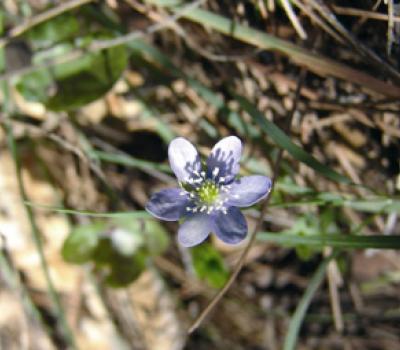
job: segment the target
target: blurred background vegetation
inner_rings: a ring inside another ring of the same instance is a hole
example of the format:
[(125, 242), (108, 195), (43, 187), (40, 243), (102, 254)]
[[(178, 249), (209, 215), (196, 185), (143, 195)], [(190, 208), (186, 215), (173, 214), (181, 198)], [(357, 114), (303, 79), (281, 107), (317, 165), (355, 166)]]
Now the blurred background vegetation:
[[(0, 5), (0, 197), (0, 349), (132, 349), (136, 350), (223, 349), (400, 349), (400, 234), (399, 230), (400, 78), (400, 5), (398, 1), (254, 0), (3, 0)], [(176, 185), (167, 161), (167, 145), (176, 135), (188, 138), (205, 156), (216, 141), (227, 135), (238, 135), (245, 145), (241, 174), (259, 173), (273, 177), (276, 182), (268, 202), (244, 211), (255, 241), (229, 247), (212, 238), (196, 248), (184, 249), (176, 244), (177, 223), (158, 222), (143, 210), (152, 192)], [(187, 330), (228, 280), (242, 256), (243, 267), (232, 285), (197, 330), (188, 335)], [(246, 256), (241, 254), (250, 243)]]

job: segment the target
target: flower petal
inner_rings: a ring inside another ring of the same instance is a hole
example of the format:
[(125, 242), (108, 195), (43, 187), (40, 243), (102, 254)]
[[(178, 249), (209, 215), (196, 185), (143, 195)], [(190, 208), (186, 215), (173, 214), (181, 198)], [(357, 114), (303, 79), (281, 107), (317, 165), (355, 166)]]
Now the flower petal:
[(183, 246), (187, 247), (191, 247), (201, 243), (206, 239), (212, 230), (212, 221), (210, 216), (206, 214), (195, 214), (188, 217), (180, 227), (178, 231), (178, 242)]
[(168, 150), (168, 154), (170, 165), (175, 174), (179, 181), (183, 182), (187, 182), (188, 178), (192, 177), (193, 171), (200, 171), (201, 167), (200, 158), (198, 153), (195, 147), (187, 140), (184, 138), (180, 137), (174, 139), (170, 144)]
[(215, 229), (217, 237), (221, 239), (224, 242), (230, 244), (236, 244), (242, 241), (246, 237), (248, 229), (246, 221), (243, 215), (238, 208), (234, 207), (229, 207), (226, 214), (219, 212), (215, 218)]
[(262, 199), (268, 195), (271, 189), (272, 183), (271, 179), (265, 176), (257, 175), (249, 176), (243, 177), (237, 180), (230, 184), (231, 188), (228, 194), (228, 200), (226, 205), (230, 206), (241, 207), (245, 207), (250, 206), (254, 204)]
[(173, 188), (171, 189), (165, 189), (153, 194), (146, 206), (146, 210), (151, 214), (156, 217), (163, 220), (170, 221), (176, 221), (180, 219), (185, 212), (185, 208), (189, 201), (188, 195), (181, 195), (183, 189), (177, 188)]
[(224, 178), (224, 181), (220, 180), (225, 183), (230, 182), (236, 176), (239, 171), (239, 163), (242, 151), (242, 144), (239, 138), (235, 136), (230, 136), (224, 138), (217, 143), (213, 148), (210, 155), (207, 160), (207, 174), (210, 178), (214, 177), (218, 179)]

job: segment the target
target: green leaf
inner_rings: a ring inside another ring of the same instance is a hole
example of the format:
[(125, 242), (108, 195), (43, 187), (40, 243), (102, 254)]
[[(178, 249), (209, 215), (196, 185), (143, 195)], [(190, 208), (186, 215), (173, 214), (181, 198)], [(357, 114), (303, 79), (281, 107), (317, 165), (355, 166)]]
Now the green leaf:
[(257, 236), (258, 241), (266, 241), (288, 246), (307, 245), (307, 246), (323, 248), (327, 246), (344, 249), (365, 249), (369, 248), (382, 249), (400, 249), (400, 235), (389, 236), (377, 235), (366, 236), (358, 235), (348, 235), (336, 234), (307, 236), (298, 236), (288, 233), (282, 233), (260, 232)]
[(168, 248), (170, 241), (169, 237), (164, 227), (158, 222), (154, 220), (149, 220), (145, 222), (144, 237), (146, 248), (151, 255), (160, 255)]
[(106, 224), (102, 222), (98, 222), (90, 224), (76, 227), (69, 235), (65, 241), (62, 248), (62, 255), (65, 260), (70, 263), (80, 264), (85, 263), (91, 260), (98, 243), (98, 234), (106, 229)]
[(145, 253), (139, 251), (139, 253), (130, 258), (118, 256), (114, 257), (114, 258), (110, 266), (110, 271), (105, 280), (105, 283), (114, 288), (120, 287), (124, 287), (139, 277), (141, 273), (145, 270), (146, 266), (147, 257)]
[[(125, 46), (117, 46), (97, 52), (90, 52), (75, 60), (57, 65), (51, 69), (43, 69), (24, 75), (17, 80), (16, 86), (18, 90), (25, 98), (29, 100), (43, 103), (48, 108), (55, 111), (68, 110), (74, 110), (99, 98), (105, 94), (114, 84), (119, 78), (126, 67), (128, 58)], [(68, 52), (69, 45), (61, 44), (56, 52), (58, 58), (62, 52)], [(104, 35), (99, 35), (99, 39), (104, 38)], [(54, 52), (47, 54), (54, 55)]]
[[(93, 262), (95, 263), (97, 271), (105, 275), (105, 283), (113, 287), (123, 287), (135, 280), (145, 268), (148, 255), (143, 249), (137, 250), (135, 247), (132, 254), (125, 249), (120, 249), (121, 247), (116, 244), (114, 236), (112, 235), (119, 231), (107, 232), (100, 237), (97, 245), (92, 255)], [(135, 237), (131, 232), (125, 232), (125, 234)]]
[[(308, 215), (306, 214), (298, 219), (295, 223), (290, 229), (285, 232), (294, 236), (305, 237), (314, 236), (318, 234), (319, 230), (318, 223), (317, 219), (315, 215)], [(307, 260), (311, 258), (318, 249), (309, 245), (299, 244), (296, 247), (296, 252), (299, 257), (303, 260)]]
[(114, 84), (121, 75), (127, 64), (127, 55), (124, 46), (117, 46), (98, 53), (87, 54), (82, 59), (61, 65), (56, 70), (61, 77), (66, 74), (61, 70), (68, 68), (65, 66), (78, 65), (83, 59), (88, 65), (78, 73), (60, 79), (56, 79), (57, 93), (46, 102), (46, 106), (50, 109), (58, 111), (61, 110), (70, 110), (78, 108), (103, 96)]
[(79, 23), (77, 17), (69, 13), (62, 14), (35, 26), (23, 35), (35, 48), (48, 47), (66, 39), (70, 39), (79, 32)]
[(215, 288), (221, 288), (225, 283), (229, 277), (229, 274), (224, 264), (223, 258), (220, 254), (210, 243), (206, 243), (193, 247), (191, 250), (194, 268), (197, 275), (201, 280), (205, 280), (209, 285)]
[[(112, 220), (112, 225), (116, 227), (119, 231), (119, 238), (114, 238), (115, 231), (111, 236), (115, 246), (116, 247), (120, 246), (119, 252), (127, 251), (127, 246), (134, 246), (137, 248), (144, 248), (152, 255), (159, 255), (167, 249), (169, 242), (168, 236), (163, 226), (154, 220), (143, 220), (126, 217), (122, 217), (120, 218), (116, 218)], [(132, 236), (123, 238), (123, 232)], [(132, 250), (131, 255), (136, 251)]]

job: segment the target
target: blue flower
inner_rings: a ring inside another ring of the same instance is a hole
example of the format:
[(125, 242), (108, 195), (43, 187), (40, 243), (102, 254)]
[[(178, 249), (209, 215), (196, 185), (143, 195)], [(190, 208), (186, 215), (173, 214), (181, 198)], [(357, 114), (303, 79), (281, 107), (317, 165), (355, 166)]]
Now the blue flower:
[(211, 232), (215, 233), (219, 239), (229, 244), (237, 244), (245, 238), (248, 230), (246, 221), (243, 215), (237, 207), (246, 207), (254, 204), (267, 196), (271, 189), (271, 179), (265, 176), (256, 175), (237, 178), (242, 150), (242, 144), (238, 137), (230, 136), (219, 141), (213, 148), (206, 162), (203, 167), (197, 149), (187, 140), (180, 137), (173, 140), (169, 146), (168, 153), (170, 165), (178, 180), (180, 188), (165, 189), (152, 195), (146, 207), (147, 211), (159, 219), (170, 221), (176, 221), (182, 218), (183, 222), (178, 231), (178, 240), (181, 245), (189, 247), (199, 244), (206, 239)]

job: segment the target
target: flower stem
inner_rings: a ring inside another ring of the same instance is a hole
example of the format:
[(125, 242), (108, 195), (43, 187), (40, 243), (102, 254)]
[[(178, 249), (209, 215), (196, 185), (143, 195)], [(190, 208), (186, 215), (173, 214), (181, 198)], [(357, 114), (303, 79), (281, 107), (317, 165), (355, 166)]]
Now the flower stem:
[[(188, 330), (189, 334), (196, 330), (215, 307), (230, 288), (235, 281), (245, 262), (249, 251), (253, 244), (254, 244), (257, 233), (261, 229), (263, 222), (263, 217), (265, 216), (271, 196), (268, 196), (262, 206), (260, 216), (255, 228), (251, 234), (248, 244), (244, 249), (230, 277), (223, 287), (221, 288), (194, 322)], [(296, 90), (295, 99), (286, 127), (288, 130), (290, 128), (294, 114), (296, 110), (302, 84), (306, 75), (306, 71), (303, 68), (300, 73)], [(284, 150), (280, 149), (274, 165), (271, 191), (272, 193), (276, 180), (279, 175), (280, 165)]]

